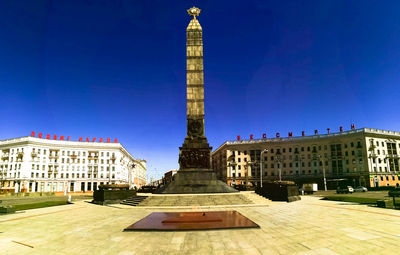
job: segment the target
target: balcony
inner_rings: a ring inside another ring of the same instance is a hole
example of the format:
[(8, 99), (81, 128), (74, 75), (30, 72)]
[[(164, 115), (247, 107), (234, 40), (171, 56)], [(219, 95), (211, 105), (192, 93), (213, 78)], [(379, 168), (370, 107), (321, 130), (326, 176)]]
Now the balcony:
[(1, 158), (4, 159), (8, 159), (9, 157), (9, 153), (5, 153), (7, 154), (3, 154)]
[(32, 158), (37, 157), (38, 154), (36, 152), (32, 152), (31, 155)]
[(49, 159), (58, 159), (59, 158), (58, 154), (53, 154), (49, 156)]
[(98, 159), (98, 156), (88, 156), (88, 160), (94, 160)]
[(77, 157), (77, 155), (75, 154), (73, 154), (69, 156), (73, 159), (76, 159)]
[(22, 152), (18, 152), (17, 154), (17, 158), (22, 158), (24, 155), (24, 153)]

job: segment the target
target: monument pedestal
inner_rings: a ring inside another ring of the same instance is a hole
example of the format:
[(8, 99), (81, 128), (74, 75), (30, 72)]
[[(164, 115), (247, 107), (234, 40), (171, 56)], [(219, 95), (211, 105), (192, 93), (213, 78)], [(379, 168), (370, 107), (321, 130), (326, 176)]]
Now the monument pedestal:
[(202, 193), (227, 193), (238, 192), (238, 191), (230, 187), (223, 182), (217, 179), (215, 172), (211, 169), (182, 169), (177, 172), (174, 176), (173, 181), (167, 186), (163, 192), (165, 194), (179, 194)]

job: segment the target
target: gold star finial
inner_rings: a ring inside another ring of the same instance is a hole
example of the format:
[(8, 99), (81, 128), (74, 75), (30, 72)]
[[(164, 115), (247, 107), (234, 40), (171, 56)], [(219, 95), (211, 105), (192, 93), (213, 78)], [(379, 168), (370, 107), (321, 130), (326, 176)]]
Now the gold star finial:
[(202, 10), (198, 8), (193, 6), (193, 7), (187, 10), (188, 14), (191, 16), (193, 16), (193, 19), (196, 19), (196, 16), (200, 16), (199, 15), (201, 11)]

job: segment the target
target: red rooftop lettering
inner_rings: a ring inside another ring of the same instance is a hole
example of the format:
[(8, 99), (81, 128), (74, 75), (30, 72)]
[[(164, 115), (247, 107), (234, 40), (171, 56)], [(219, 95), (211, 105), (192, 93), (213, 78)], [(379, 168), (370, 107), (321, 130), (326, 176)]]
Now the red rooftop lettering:
[(67, 141), (71, 140), (70, 139), (70, 136), (67, 136)]
[(266, 133), (263, 133), (262, 137), (264, 138), (262, 139), (266, 139), (267, 137)]
[(343, 128), (344, 127), (340, 126), (340, 130), (341, 134), (343, 132)]
[(31, 133), (32, 138), (33, 137), (35, 137), (35, 132), (33, 130)]
[(42, 138), (42, 133), (39, 133), (38, 136), (40, 138)]
[(250, 134), (250, 140), (253, 140), (253, 134)]
[(79, 139), (79, 142), (82, 142), (83, 140), (83, 138), (81, 136)]
[(330, 128), (327, 128), (327, 131), (329, 135), (330, 133)]
[(280, 138), (280, 133), (276, 133), (276, 138)]
[(316, 136), (318, 134), (318, 130), (316, 130), (314, 132)]
[(96, 140), (96, 138), (93, 138), (93, 142), (97, 141)]
[(99, 141), (100, 142), (102, 143), (103, 142), (103, 138), (100, 138)]
[(292, 137), (293, 135), (292, 131), (291, 133), (290, 131), (288, 134), (289, 137)]
[(60, 136), (60, 140), (64, 140), (64, 136)]
[(57, 140), (57, 135), (54, 135), (53, 138), (53, 140)]
[(354, 130), (355, 128), (355, 124), (351, 124), (351, 129)]
[(89, 138), (87, 136), (86, 142), (90, 142)]
[(302, 131), (302, 136), (305, 136), (305, 131)]
[(114, 143), (118, 143), (117, 138), (115, 138)]
[(110, 138), (107, 138), (107, 143), (110, 143)]
[(47, 134), (46, 137), (46, 139), (50, 139), (50, 134)]
[(241, 137), (239, 136), (241, 135), (237, 135), (237, 140), (239, 141)]

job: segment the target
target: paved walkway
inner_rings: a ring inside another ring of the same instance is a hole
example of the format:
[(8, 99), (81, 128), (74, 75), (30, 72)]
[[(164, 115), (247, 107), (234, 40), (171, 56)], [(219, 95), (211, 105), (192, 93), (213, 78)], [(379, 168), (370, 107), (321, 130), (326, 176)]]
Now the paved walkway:
[(211, 231), (159, 232), (122, 232), (123, 229), (154, 211), (187, 211), (199, 209), (153, 209), (127, 206), (123, 205), (101, 206), (79, 201), (72, 205), (36, 209), (10, 215), (0, 216), (0, 254), (170, 254), (337, 254), (396, 254), (400, 248), (400, 211), (384, 209), (346, 203), (320, 200), (316, 197), (302, 197), (301, 201), (291, 203), (279, 202), (270, 202), (268, 205), (201, 209), (206, 211), (235, 209), (261, 226), (260, 229), (225, 230)]

